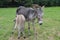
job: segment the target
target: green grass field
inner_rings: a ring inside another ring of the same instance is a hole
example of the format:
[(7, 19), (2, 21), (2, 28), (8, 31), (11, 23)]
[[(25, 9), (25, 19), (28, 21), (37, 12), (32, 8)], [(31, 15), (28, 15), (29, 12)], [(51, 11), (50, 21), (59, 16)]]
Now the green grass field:
[[(37, 39), (40, 40), (60, 40), (60, 7), (46, 7), (45, 9), (44, 7), (44, 12), (43, 21), (44, 21), (43, 25), (40, 26), (36, 23), (35, 29), (36, 28), (38, 34), (37, 35)], [(16, 8), (0, 8), (0, 40), (9, 40), (12, 30), (13, 26), (13, 23), (14, 25), (13, 21), (15, 18), (15, 13), (16, 15), (15, 11), (16, 13)], [(33, 40), (33, 35), (31, 35), (30, 40)], [(26, 30), (25, 30), (26, 32), (28, 31)], [(32, 29), (31, 32), (33, 32)], [(17, 36), (17, 34), (14, 35)], [(27, 24), (26, 23), (26, 25), (27, 25)], [(26, 28), (27, 30), (27, 27)], [(16, 33), (17, 33), (17, 32), (16, 31)]]

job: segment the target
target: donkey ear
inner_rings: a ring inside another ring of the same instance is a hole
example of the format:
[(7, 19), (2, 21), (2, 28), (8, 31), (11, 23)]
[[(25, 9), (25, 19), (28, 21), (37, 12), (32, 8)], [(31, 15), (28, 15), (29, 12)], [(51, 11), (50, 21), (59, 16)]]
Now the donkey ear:
[(43, 11), (44, 7), (44, 6), (42, 6), (41, 8)]

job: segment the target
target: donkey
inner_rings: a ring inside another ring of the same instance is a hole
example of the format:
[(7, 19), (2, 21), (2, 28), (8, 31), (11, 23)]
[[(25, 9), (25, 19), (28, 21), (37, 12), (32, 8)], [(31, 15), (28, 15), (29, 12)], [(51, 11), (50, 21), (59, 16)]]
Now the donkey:
[(18, 40), (20, 37), (22, 32), (24, 37), (25, 37), (24, 26), (25, 28), (24, 24), (25, 26), (25, 19), (24, 15), (21, 14), (16, 16), (15, 26), (13, 32), (14, 32), (17, 27), (18, 29)]
[[(28, 21), (28, 32), (30, 36), (30, 22), (32, 22), (33, 26), (34, 29), (36, 29), (34, 28), (34, 20), (36, 18), (36, 13), (35, 10), (33, 8), (26, 8), (27, 7), (21, 6), (17, 8), (16, 12), (15, 27), (14, 27), (14, 30), (16, 29), (16, 25), (18, 25), (18, 31), (19, 33), (18, 33), (18, 40), (20, 38), (20, 30), (22, 30), (25, 29), (23, 28), (24, 27), (24, 22), (25, 20)], [(21, 23), (23, 21), (23, 23), (21, 24), (20, 25), (22, 25), (21, 28), (19, 27), (19, 23)], [(23, 15), (24, 17), (22, 17), (22, 19), (19, 19), (19, 17), (21, 18), (21, 16), (18, 15)], [(25, 18), (24, 20), (23, 18)], [(19, 20), (21, 20), (19, 21)], [(14, 31), (12, 33), (14, 32)]]

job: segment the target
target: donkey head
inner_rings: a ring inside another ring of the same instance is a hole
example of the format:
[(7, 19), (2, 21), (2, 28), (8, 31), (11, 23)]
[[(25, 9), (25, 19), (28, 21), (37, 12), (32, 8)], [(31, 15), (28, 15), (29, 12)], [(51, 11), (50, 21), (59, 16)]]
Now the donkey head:
[(41, 26), (43, 22), (43, 10), (44, 6), (40, 7), (42, 6), (37, 5), (33, 5), (33, 7), (35, 10), (37, 14), (38, 22)]
[(40, 7), (36, 9), (37, 13), (38, 22), (41, 26), (43, 22), (43, 7)]

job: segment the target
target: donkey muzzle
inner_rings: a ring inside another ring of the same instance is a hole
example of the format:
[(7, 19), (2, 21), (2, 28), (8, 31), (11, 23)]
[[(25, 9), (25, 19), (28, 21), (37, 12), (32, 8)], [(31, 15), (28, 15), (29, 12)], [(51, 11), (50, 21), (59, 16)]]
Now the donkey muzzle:
[(39, 21), (39, 25), (42, 25), (43, 23), (43, 21)]

